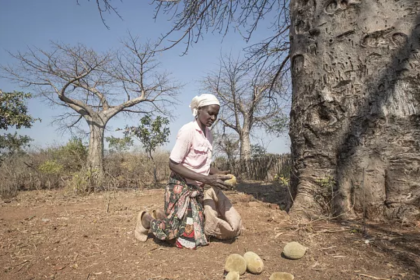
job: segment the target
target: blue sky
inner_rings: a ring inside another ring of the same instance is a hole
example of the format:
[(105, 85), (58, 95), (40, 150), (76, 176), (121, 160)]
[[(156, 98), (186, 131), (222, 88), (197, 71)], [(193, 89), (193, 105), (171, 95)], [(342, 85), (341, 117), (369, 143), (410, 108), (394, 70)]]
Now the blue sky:
[[(43, 49), (49, 49), (51, 41), (67, 44), (74, 44), (81, 43), (99, 52), (119, 48), (120, 42), (129, 32), (133, 35), (145, 40), (155, 40), (170, 29), (171, 24), (164, 15), (159, 16), (157, 20), (153, 20), (154, 8), (147, 0), (137, 1), (133, 0), (113, 1), (123, 19), (118, 18), (115, 14), (103, 14), (110, 30), (103, 25), (96, 7), (95, 1), (79, 0), (80, 5), (74, 0), (59, 1), (55, 0), (0, 0), (0, 65), (8, 64), (12, 65), (16, 62), (6, 52), (26, 51), (28, 47), (35, 47)], [(172, 78), (185, 85), (179, 97), (180, 105), (173, 109), (177, 117), (170, 124), (171, 135), (170, 142), (163, 148), (170, 150), (174, 144), (176, 133), (182, 125), (193, 119), (191, 112), (188, 106), (192, 98), (200, 93), (200, 81), (207, 73), (217, 70), (220, 55), (225, 53), (240, 54), (243, 48), (247, 46), (238, 33), (231, 31), (226, 37), (216, 34), (208, 33), (196, 44), (191, 47), (187, 55), (181, 56), (185, 46), (183, 43), (161, 54), (159, 58), (161, 69), (172, 73)], [(61, 109), (53, 107), (37, 99), (32, 99), (28, 104), (30, 114), (34, 117), (42, 119), (42, 123), (37, 121), (31, 129), (22, 129), (20, 133), (28, 135), (34, 139), (33, 146), (38, 147), (45, 147), (52, 144), (63, 144), (72, 136), (68, 133), (64, 134), (57, 131), (58, 127), (51, 124), (55, 116), (59, 115)], [(287, 135), (279, 138), (258, 133), (264, 136), (262, 141), (254, 138), (253, 142), (266, 145), (269, 153), (282, 153), (289, 152), (290, 142)], [(117, 116), (108, 123), (108, 130), (105, 136), (113, 135), (117, 137), (123, 136), (114, 129), (135, 124), (136, 117), (129, 119)], [(28, 91), (4, 79), (0, 79), (0, 89), (6, 92), (16, 90)], [(255, 34), (251, 43), (268, 36), (265, 28), (259, 28)]]

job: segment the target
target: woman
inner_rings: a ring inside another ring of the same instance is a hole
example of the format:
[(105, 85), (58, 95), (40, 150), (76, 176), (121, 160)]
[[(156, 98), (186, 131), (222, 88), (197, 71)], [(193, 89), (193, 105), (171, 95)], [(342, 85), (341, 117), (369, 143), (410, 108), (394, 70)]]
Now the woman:
[[(194, 116), (195, 120), (183, 126), (178, 133), (175, 146), (171, 152), (169, 166), (172, 171), (165, 193), (164, 213), (156, 213), (152, 215), (144, 211), (139, 213), (134, 236), (141, 241), (146, 241), (149, 230), (160, 240), (176, 240), (176, 246), (180, 248), (184, 247), (192, 249), (201, 246), (207, 245), (207, 240), (205, 234), (203, 209), (204, 185), (211, 185), (214, 189), (211, 196), (207, 195), (211, 199), (222, 195), (220, 189), (226, 189), (230, 187), (223, 182), (232, 176), (226, 176), (227, 172), (220, 171), (216, 168), (210, 167), (212, 154), (212, 144), (213, 138), (209, 127), (216, 121), (221, 104), (213, 94), (203, 94), (193, 98), (190, 107)], [(240, 229), (234, 232), (239, 233)]]

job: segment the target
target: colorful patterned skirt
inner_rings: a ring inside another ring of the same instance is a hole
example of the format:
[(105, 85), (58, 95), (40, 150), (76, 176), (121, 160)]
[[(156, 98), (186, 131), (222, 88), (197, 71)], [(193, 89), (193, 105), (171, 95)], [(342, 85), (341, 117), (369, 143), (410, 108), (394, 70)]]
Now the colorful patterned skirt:
[(156, 238), (160, 240), (176, 240), (177, 247), (181, 248), (183, 247), (193, 249), (199, 246), (203, 246), (208, 244), (204, 231), (203, 198), (203, 194), (204, 188), (189, 184), (179, 175), (172, 173), (165, 191), (165, 196), (164, 207), (166, 218), (161, 220), (157, 219), (152, 220), (151, 225), (151, 229)]

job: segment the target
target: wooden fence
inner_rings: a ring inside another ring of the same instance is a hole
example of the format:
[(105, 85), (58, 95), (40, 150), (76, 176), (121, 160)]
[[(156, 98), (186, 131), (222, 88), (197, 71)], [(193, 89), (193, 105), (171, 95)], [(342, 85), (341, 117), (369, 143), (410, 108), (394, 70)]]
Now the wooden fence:
[(291, 161), (290, 154), (284, 154), (280, 155), (267, 155), (250, 159), (248, 162), (244, 161), (236, 160), (232, 161), (222, 160), (216, 160), (215, 164), (219, 170), (230, 170), (232, 174), (234, 174), (242, 179), (270, 181), (274, 179), (275, 175), (279, 175), (288, 178), (291, 168)]

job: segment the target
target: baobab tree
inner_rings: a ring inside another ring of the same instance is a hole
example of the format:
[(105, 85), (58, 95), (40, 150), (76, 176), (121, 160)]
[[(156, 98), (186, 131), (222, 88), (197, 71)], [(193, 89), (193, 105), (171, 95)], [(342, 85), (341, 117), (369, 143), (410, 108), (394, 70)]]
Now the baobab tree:
[(28, 87), (36, 94), (55, 104), (67, 109), (58, 119), (63, 121), (67, 128), (73, 128), (84, 118), (89, 128), (89, 149), (87, 161), (87, 167), (96, 172), (100, 179), (103, 175), (104, 130), (109, 120), (117, 114), (122, 113), (152, 114), (158, 112), (163, 114), (168, 113), (165, 109), (168, 104), (173, 105), (180, 86), (171, 82), (168, 74), (158, 70), (158, 64), (154, 57), (155, 51), (151, 44), (147, 43), (142, 45), (137, 38), (131, 36), (122, 43), (123, 47), (117, 52), (99, 53), (80, 44), (73, 46), (53, 43), (50, 50), (30, 49), (26, 52), (10, 53), (17, 60), (15, 65), (2, 66), (4, 77), (18, 83), (23, 87)]
[(322, 210), (315, 199), (316, 194), (322, 192), (322, 184), (316, 183), (326, 178), (331, 178), (333, 182), (332, 198), (335, 215), (352, 216), (358, 213), (372, 219), (394, 218), (405, 219), (418, 218), (420, 201), (419, 169), (420, 163), (419, 128), (419, 55), (420, 39), (419, 3), (415, 1), (366, 1), (344, 0), (313, 1), (293, 0), (290, 7), (292, 19), (290, 56), (292, 61), (293, 95), (290, 130), (294, 170), (292, 180), (292, 185), (296, 195), (294, 208), (309, 213), (318, 213)]
[(235, 162), (239, 155), (239, 139), (237, 134), (230, 134), (225, 132), (225, 127), (221, 130), (213, 130), (213, 133), (215, 140), (213, 143), (214, 150), (216, 156), (219, 153), (225, 154), (227, 158), (228, 170), (231, 170), (231, 172), (234, 172)]

